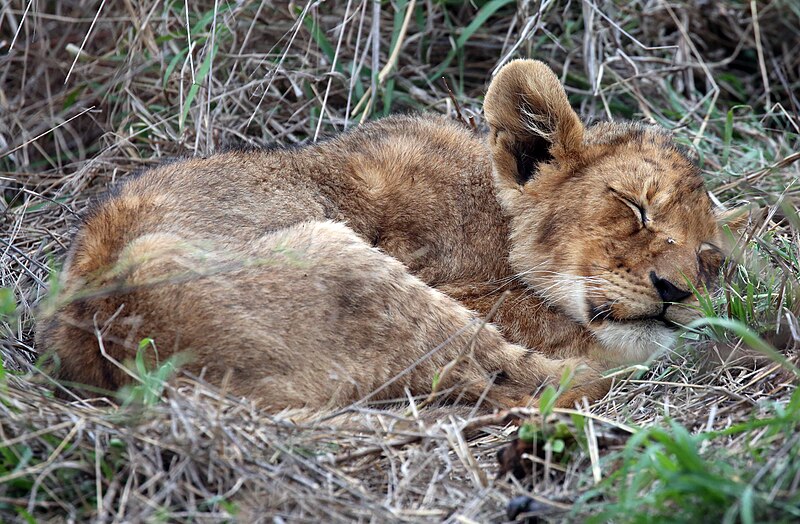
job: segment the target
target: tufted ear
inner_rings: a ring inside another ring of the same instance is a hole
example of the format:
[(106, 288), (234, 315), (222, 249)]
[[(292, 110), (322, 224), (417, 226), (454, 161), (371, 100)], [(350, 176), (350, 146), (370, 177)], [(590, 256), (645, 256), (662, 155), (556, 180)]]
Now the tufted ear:
[(720, 228), (725, 226), (734, 234), (741, 234), (748, 225), (752, 216), (754, 210), (749, 204), (729, 209), (716, 209), (715, 214)]
[(538, 163), (554, 160), (563, 167), (579, 159), (582, 146), (584, 126), (570, 105), (562, 85), (551, 69), (542, 62), (534, 60), (517, 60), (509, 63), (500, 70), (491, 83), (485, 97), (484, 112), (490, 127), (490, 140), (496, 179), (499, 189), (518, 189), (536, 174)]
[(726, 209), (717, 208), (714, 212), (719, 226), (720, 237), (723, 249), (726, 253), (731, 254), (741, 238), (746, 232), (752, 221), (757, 219), (758, 215), (763, 211), (750, 204), (745, 204), (734, 208)]
[(759, 215), (763, 216), (764, 210), (750, 204), (745, 204), (734, 208), (726, 209), (717, 208), (714, 212), (718, 223), (718, 239), (719, 245), (724, 255), (734, 260), (739, 260), (744, 249), (741, 243), (742, 239), (747, 236), (747, 232), (754, 222), (759, 220)]

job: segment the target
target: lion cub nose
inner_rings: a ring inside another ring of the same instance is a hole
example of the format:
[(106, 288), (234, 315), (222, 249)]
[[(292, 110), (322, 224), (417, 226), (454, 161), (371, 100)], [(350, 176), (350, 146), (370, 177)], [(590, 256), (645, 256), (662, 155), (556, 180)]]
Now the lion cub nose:
[(663, 278), (658, 277), (654, 271), (651, 271), (650, 278), (663, 302), (679, 302), (692, 295), (692, 293), (681, 289), (668, 280)]

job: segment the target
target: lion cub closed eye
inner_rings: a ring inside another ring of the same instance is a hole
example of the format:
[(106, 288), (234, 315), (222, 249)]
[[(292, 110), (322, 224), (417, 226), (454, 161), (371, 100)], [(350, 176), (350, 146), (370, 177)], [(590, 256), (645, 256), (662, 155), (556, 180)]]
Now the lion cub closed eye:
[[(267, 409), (341, 407), (357, 401), (403, 398), (405, 394), (428, 395), (433, 379), (448, 362), (459, 361), (438, 387), (468, 402), (483, 398), (488, 406), (526, 405), (548, 383), (557, 383), (565, 373), (572, 373), (572, 388), (558, 400), (567, 406), (584, 395), (593, 401), (606, 393), (600, 371), (618, 363), (640, 361), (673, 342), (675, 326), (694, 318), (692, 289), (713, 284), (722, 258), (719, 226), (698, 170), (660, 129), (632, 124), (605, 123), (586, 128), (575, 113), (554, 73), (540, 61), (522, 60), (507, 64), (490, 84), (485, 105), (489, 136), (478, 136), (444, 117), (403, 115), (366, 124), (327, 142), (291, 150), (235, 151), (163, 165), (130, 180), (92, 208), (77, 231), (67, 256), (59, 294), (40, 310), (38, 345), (60, 356), (59, 377), (69, 384), (115, 389), (131, 379), (120, 363), (132, 360), (143, 337), (154, 339), (160, 361), (179, 351), (191, 357), (186, 369), (216, 384), (226, 380), (230, 392), (253, 399)], [(479, 320), (504, 295), (491, 324), (481, 328)]]

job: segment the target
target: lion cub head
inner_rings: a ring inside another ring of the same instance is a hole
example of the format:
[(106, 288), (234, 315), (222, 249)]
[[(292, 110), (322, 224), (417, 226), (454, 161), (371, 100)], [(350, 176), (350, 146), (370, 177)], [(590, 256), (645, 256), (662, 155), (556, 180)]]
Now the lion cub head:
[(538, 61), (520, 60), (506, 65), (493, 80), (485, 99), (485, 113), (488, 121), (496, 190), (501, 205), (511, 221), (511, 265), (545, 300), (591, 330), (607, 352), (604, 358), (617, 363), (643, 361), (660, 348), (673, 344), (676, 325), (688, 323), (698, 315), (693, 290), (714, 286), (723, 257), (720, 219), (715, 213), (698, 168), (677, 148), (662, 128), (626, 123), (602, 123), (586, 128), (570, 105), (560, 81), (547, 66)]

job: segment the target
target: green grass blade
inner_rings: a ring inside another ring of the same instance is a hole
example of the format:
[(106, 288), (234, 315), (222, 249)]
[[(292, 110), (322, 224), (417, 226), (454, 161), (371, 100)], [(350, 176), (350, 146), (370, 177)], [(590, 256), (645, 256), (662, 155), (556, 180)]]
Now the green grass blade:
[(704, 327), (704, 326), (715, 327), (730, 331), (742, 339), (744, 343), (780, 364), (787, 370), (800, 377), (800, 370), (783, 355), (742, 322), (733, 319), (714, 317), (706, 317), (693, 322), (688, 326), (690, 329)]
[(496, 12), (501, 8), (513, 2), (513, 0), (493, 0), (486, 4), (480, 9), (471, 23), (465, 28), (456, 41), (455, 48), (451, 49), (446, 57), (434, 73), (428, 77), (430, 81), (435, 81), (440, 77), (466, 43), (487, 20)]
[(205, 80), (209, 73), (212, 61), (217, 52), (219, 47), (218, 43), (215, 43), (211, 49), (206, 54), (195, 78), (195, 82), (191, 86), (184, 102), (179, 121), (179, 129), (183, 131), (188, 114), (202, 84)]

